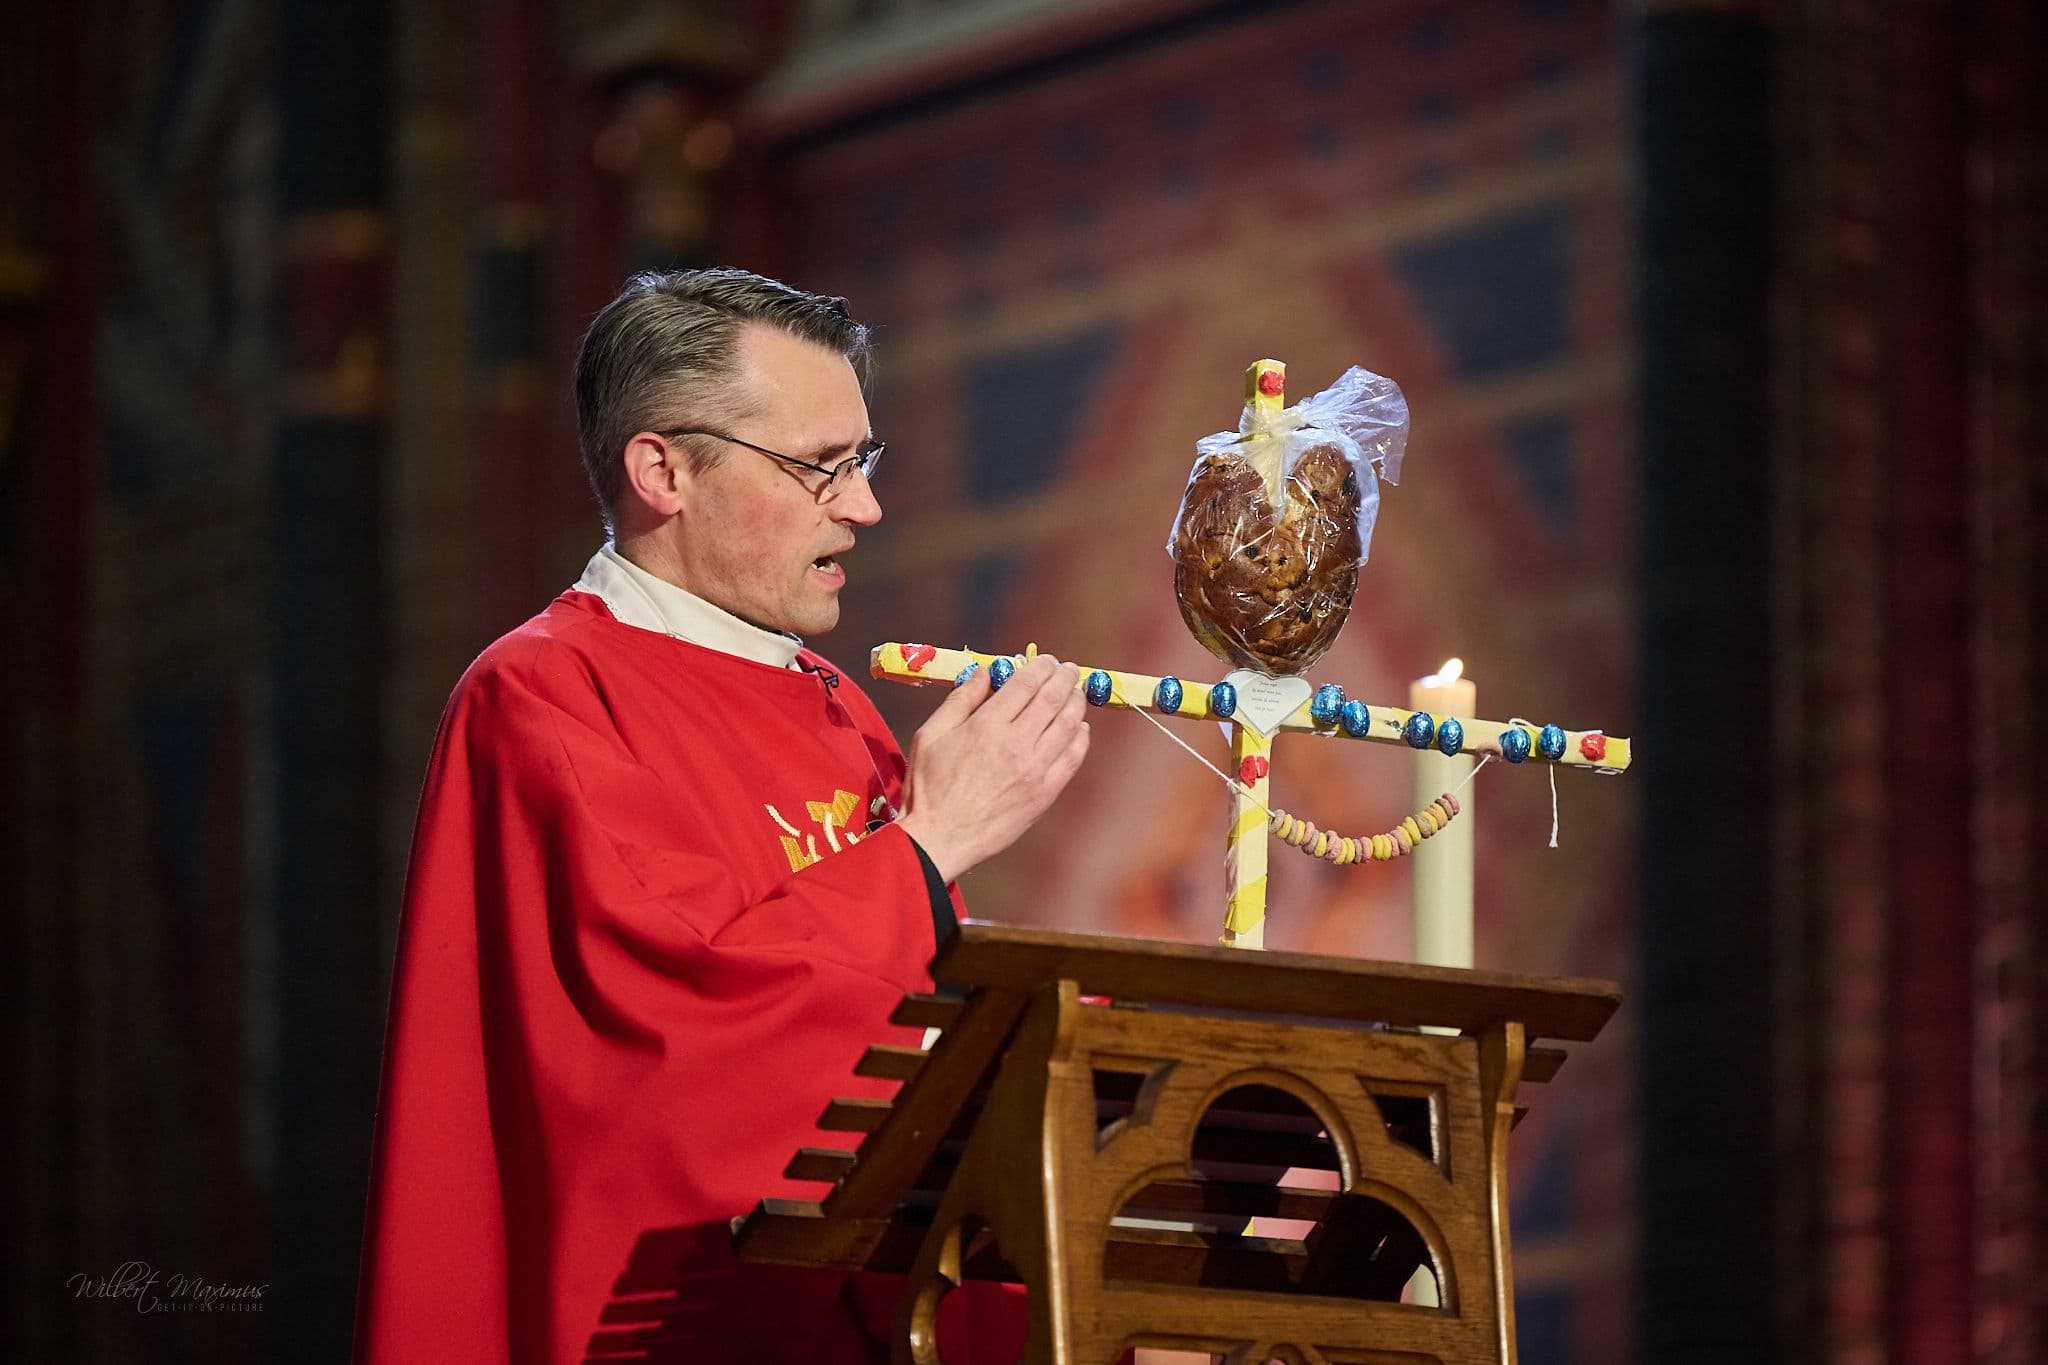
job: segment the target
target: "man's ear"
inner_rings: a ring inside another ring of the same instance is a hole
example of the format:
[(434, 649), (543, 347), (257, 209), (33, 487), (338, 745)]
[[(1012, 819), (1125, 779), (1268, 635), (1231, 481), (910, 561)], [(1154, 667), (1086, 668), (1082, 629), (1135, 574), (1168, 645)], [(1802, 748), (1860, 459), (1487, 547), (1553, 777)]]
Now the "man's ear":
[(668, 440), (643, 431), (631, 438), (622, 451), (624, 491), (655, 517), (664, 521), (676, 515), (683, 507), (691, 472), (684, 460), (684, 452)]

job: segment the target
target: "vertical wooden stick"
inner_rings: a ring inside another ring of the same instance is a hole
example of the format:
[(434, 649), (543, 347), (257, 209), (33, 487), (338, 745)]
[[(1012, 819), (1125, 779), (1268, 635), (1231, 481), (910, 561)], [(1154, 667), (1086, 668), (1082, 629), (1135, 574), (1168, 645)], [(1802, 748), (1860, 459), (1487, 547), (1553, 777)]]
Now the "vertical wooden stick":
[[(1220, 941), (1226, 946), (1263, 949), (1267, 870), (1267, 815), (1262, 806), (1269, 788), (1271, 740), (1243, 722), (1233, 725), (1232, 755), (1238, 777), (1252, 789), (1233, 793), (1230, 830), (1226, 855), (1227, 900), (1225, 922)], [(1274, 359), (1262, 359), (1247, 368), (1245, 375), (1245, 408), (1270, 416), (1285, 408), (1285, 364)], [(1266, 477), (1269, 493), (1277, 503), (1282, 496), (1282, 471), (1276, 451), (1246, 448), (1246, 457)]]
[(1220, 942), (1226, 946), (1263, 949), (1268, 863), (1268, 815), (1262, 804), (1269, 800), (1271, 740), (1247, 724), (1232, 725), (1232, 755), (1237, 777), (1251, 789), (1233, 791), (1226, 859), (1226, 918)]
[[(1285, 364), (1276, 360), (1262, 359), (1247, 368), (1245, 376), (1245, 409), (1268, 421), (1285, 409)], [(1243, 458), (1265, 481), (1268, 496), (1275, 507), (1285, 508), (1285, 484), (1284, 449), (1269, 437), (1254, 435), (1245, 440), (1238, 448)]]

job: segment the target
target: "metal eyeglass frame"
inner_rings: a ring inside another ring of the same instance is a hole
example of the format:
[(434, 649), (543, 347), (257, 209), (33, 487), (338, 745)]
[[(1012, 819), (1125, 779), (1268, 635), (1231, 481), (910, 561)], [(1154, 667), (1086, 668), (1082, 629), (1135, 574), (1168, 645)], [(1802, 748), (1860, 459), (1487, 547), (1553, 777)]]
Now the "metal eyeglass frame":
[(814, 492), (820, 503), (829, 500), (843, 485), (841, 474), (857, 469), (865, 479), (871, 479), (882, 455), (886, 449), (886, 443), (868, 438), (849, 456), (832, 465), (823, 465), (796, 458), (713, 429), (692, 428), (668, 430), (655, 433), (666, 439), (690, 435), (702, 435), (739, 445), (791, 466), (823, 474), (826, 481)]

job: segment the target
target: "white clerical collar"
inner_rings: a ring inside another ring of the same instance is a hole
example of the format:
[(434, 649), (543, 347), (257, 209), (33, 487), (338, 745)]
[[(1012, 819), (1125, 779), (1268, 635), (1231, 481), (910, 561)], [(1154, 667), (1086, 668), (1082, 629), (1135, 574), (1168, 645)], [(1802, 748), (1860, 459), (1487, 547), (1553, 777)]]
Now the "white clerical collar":
[(599, 596), (618, 622), (667, 635), (772, 667), (795, 668), (801, 641), (792, 635), (762, 629), (630, 562), (608, 541), (590, 560), (573, 589)]

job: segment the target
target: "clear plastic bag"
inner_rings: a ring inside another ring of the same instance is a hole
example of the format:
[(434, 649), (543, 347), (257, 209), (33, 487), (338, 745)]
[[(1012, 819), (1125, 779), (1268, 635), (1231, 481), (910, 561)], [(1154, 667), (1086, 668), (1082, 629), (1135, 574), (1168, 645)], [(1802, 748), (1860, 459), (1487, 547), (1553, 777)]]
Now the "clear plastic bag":
[[(1351, 608), (1359, 565), (1365, 564), (1379, 504), (1379, 478), (1396, 484), (1410, 426), (1406, 401), (1395, 382), (1355, 366), (1324, 391), (1290, 408), (1253, 398), (1244, 408), (1239, 429), (1202, 438), (1166, 550), (1176, 563), (1175, 584), (1183, 619), (1200, 642), (1220, 659), (1275, 675), (1299, 675), (1321, 657), (1339, 633)], [(1285, 368), (1264, 361), (1276, 375)]]

